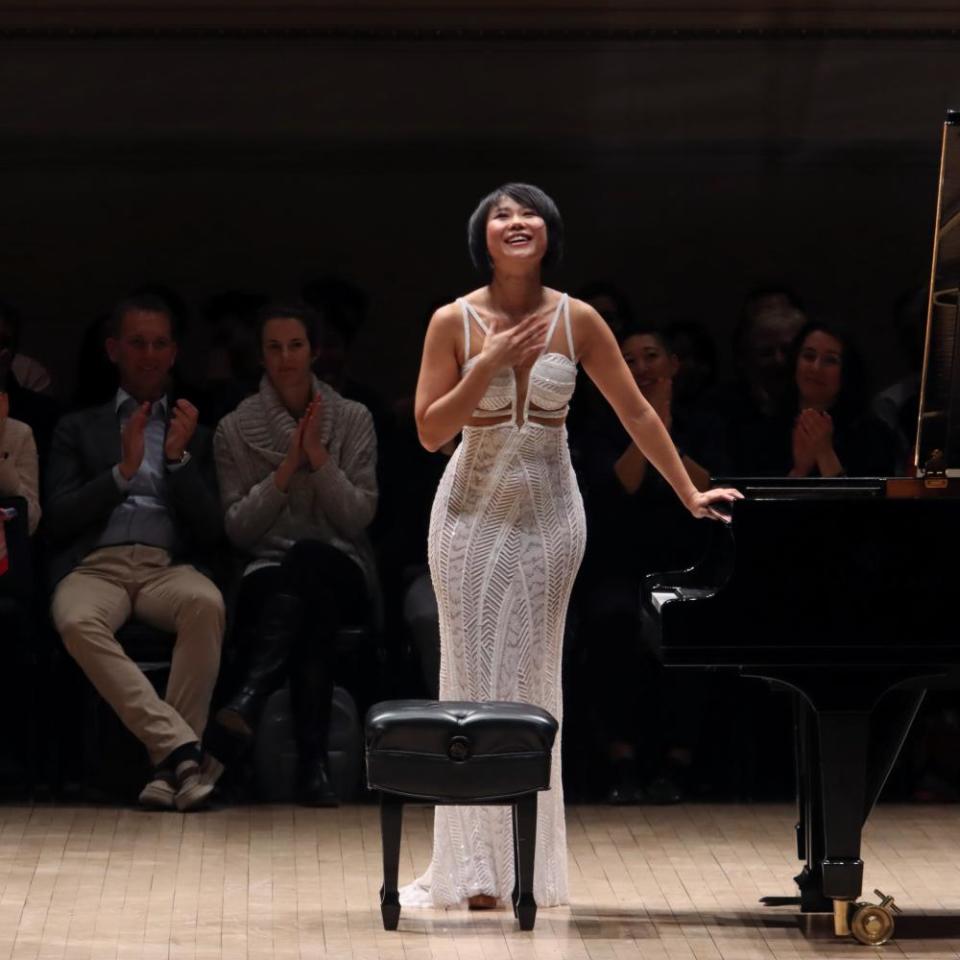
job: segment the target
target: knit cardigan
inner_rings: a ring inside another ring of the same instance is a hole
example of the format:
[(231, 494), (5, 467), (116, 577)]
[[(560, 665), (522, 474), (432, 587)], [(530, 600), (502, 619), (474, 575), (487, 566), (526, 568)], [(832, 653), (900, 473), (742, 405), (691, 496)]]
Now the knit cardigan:
[(286, 492), (279, 491), (272, 476), (286, 455), (297, 422), (284, 406), (266, 375), (262, 377), (258, 392), (221, 420), (214, 435), (214, 451), (227, 535), (233, 544), (255, 559), (245, 568), (245, 574), (262, 566), (278, 564), (294, 542), (309, 539), (331, 544), (349, 556), (361, 567), (371, 589), (375, 589), (375, 570), (372, 552), (364, 532), (373, 518), (377, 503), (376, 464), (376, 439), (371, 415), (364, 405), (343, 398), (329, 386), (314, 378), (314, 392), (322, 396), (319, 427), (321, 440), (330, 457), (319, 469), (300, 468), (293, 476)]

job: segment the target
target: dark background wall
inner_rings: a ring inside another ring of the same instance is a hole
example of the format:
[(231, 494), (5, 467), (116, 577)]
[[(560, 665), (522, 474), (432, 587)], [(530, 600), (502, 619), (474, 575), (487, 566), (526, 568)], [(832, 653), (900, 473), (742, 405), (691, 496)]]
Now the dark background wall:
[(757, 282), (782, 278), (813, 302), (854, 318), (879, 381), (902, 372), (889, 326), (892, 301), (901, 290), (926, 279), (934, 208), (940, 125), (947, 107), (960, 104), (959, 41), (939, 26), (917, 31), (903, 18), (881, 30), (753, 26), (738, 34), (722, 22), (678, 21), (678, 32), (635, 24), (550, 31), (549, 4), (517, 4), (513, 17), (539, 6), (539, 27), (424, 30), (411, 13), (411, 29), (290, 30), (172, 29), (143, 21), (118, 31), (8, 22), (0, 37), (0, 294), (21, 303), (33, 321), (23, 351), (48, 359), (67, 391), (82, 327), (125, 289), (146, 280), (163, 280), (196, 301), (233, 286), (283, 293), (320, 274), (339, 273), (360, 283), (371, 297), (371, 321), (357, 346), (356, 372), (394, 395), (412, 390), (426, 305), (474, 284), (466, 258), (463, 224), (479, 195), (505, 179), (531, 179), (556, 195), (568, 225), (568, 258), (554, 283), (571, 290), (590, 278), (610, 278), (627, 288), (643, 316), (702, 318), (725, 342), (743, 294)]

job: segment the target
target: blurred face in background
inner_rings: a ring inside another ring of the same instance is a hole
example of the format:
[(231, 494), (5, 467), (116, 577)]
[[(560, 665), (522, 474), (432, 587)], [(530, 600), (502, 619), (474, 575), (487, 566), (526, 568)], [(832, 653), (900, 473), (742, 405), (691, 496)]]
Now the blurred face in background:
[(828, 410), (834, 405), (842, 387), (843, 353), (843, 344), (836, 338), (824, 331), (814, 330), (804, 340), (798, 353), (795, 376), (801, 407)]
[(169, 375), (177, 355), (177, 348), (173, 336), (170, 318), (166, 313), (152, 310), (130, 309), (125, 312), (121, 320), (118, 335), (107, 339), (106, 346), (108, 357), (117, 367), (121, 387), (139, 402), (157, 400), (167, 391)]
[(628, 368), (641, 391), (645, 393), (660, 381), (673, 379), (680, 365), (677, 356), (670, 352), (658, 336), (651, 334), (635, 334), (624, 339), (621, 345), (621, 351)]
[(313, 353), (305, 327), (299, 319), (290, 317), (275, 317), (267, 321), (263, 328), (261, 342), (263, 365), (269, 380), (277, 391), (282, 394), (301, 388), (310, 381), (312, 373), (311, 368)]
[(750, 385), (774, 400), (782, 396), (789, 382), (788, 360), (792, 342), (805, 322), (805, 317), (800, 311), (774, 302), (770, 305), (759, 304), (743, 345), (740, 361), (743, 372)]

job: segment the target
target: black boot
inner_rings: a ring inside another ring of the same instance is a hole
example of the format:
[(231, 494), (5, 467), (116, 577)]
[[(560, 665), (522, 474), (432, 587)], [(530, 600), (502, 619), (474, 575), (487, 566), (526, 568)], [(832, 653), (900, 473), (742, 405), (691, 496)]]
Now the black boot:
[(333, 687), (330, 667), (322, 652), (312, 651), (320, 656), (298, 658), (290, 674), (291, 703), (298, 753), (297, 802), (310, 806), (337, 806), (339, 801), (329, 777), (327, 762), (327, 748)]
[(288, 662), (303, 625), (303, 604), (299, 598), (291, 594), (279, 593), (267, 600), (262, 611), (254, 647), (250, 655), (246, 676), (241, 687), (216, 714), (216, 723), (229, 733), (247, 740), (252, 738), (258, 717), (267, 697), (281, 685), (288, 672)]

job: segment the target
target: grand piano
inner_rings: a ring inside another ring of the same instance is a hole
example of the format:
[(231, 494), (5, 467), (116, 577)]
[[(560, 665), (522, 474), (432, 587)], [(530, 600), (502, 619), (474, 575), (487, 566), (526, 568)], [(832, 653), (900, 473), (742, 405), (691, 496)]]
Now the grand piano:
[(689, 570), (648, 576), (643, 589), (642, 618), (666, 665), (735, 670), (787, 689), (794, 697), (798, 795), (797, 852), (804, 865), (796, 879), (802, 912), (833, 912), (835, 933), (875, 944), (890, 938), (894, 925), (887, 898), (877, 905), (857, 903), (862, 891), (861, 831), (885, 783), (928, 687), (960, 685), (960, 640), (946, 624), (955, 622), (960, 546), (960, 311), (960, 112), (949, 112), (943, 128), (940, 175), (918, 422), (911, 477), (815, 479), (725, 478), (715, 484), (738, 487), (745, 498), (731, 505), (731, 524), (715, 524), (705, 557)]

